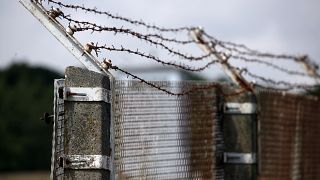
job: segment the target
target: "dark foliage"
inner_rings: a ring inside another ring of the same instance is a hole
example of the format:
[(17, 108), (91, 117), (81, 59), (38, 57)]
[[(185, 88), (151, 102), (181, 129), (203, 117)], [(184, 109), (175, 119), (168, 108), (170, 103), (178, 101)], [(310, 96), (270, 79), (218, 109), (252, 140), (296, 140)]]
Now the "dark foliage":
[(62, 77), (58, 73), (39, 67), (30, 67), (24, 64), (15, 64), (0, 72), (0, 143), (0, 171), (25, 170), (49, 170), (50, 166), (51, 148), (52, 125), (47, 125), (39, 119), (45, 111), (52, 113), (53, 105), (53, 79)]

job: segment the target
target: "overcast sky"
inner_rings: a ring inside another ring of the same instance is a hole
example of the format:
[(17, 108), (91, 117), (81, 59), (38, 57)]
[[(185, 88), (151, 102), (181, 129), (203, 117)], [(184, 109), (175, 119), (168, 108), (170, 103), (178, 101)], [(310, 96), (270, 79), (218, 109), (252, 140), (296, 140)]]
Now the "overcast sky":
[[(312, 59), (319, 63), (320, 59), (320, 0), (267, 0), (263, 1), (251, 0), (160, 0), (94, 0), (90, 0), (89, 7), (97, 6), (99, 9), (108, 11), (135, 19), (142, 19), (147, 22), (156, 24), (167, 27), (192, 26), (202, 26), (210, 34), (222, 40), (243, 43), (252, 48), (270, 52), (296, 54), (309, 54)], [(0, 0), (0, 20), (1, 24), (0, 33), (0, 67), (4, 67), (14, 62), (25, 60), (30, 64), (35, 65), (43, 65), (62, 72), (66, 66), (73, 65), (80, 65), (77, 61), (43, 26), (16, 0)], [(126, 65), (123, 61), (119, 61), (120, 65)]]

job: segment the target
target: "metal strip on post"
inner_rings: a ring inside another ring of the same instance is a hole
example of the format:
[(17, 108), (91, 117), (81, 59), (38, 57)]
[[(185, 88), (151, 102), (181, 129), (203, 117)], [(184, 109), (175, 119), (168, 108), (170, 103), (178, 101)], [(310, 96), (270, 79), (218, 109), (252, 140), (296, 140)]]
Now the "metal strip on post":
[(102, 101), (107, 103), (111, 103), (111, 91), (103, 88), (97, 87), (93, 88), (87, 87), (66, 87), (64, 93), (64, 99), (67, 101)]
[(64, 27), (56, 20), (48, 15), (47, 12), (42, 5), (32, 0), (20, 0), (19, 2), (37, 19), (41, 22), (41, 24), (45, 26), (48, 31), (61, 43), (62, 43), (65, 48), (69, 50), (69, 52), (75, 56), (88, 70), (94, 71), (100, 73), (105, 73), (110, 76), (111, 74), (103, 68), (101, 66), (99, 61), (93, 56), (85, 51), (84, 50), (83, 46), (72, 36), (67, 33), (66, 32)]
[(256, 114), (257, 112), (257, 105), (254, 103), (248, 103), (250, 102), (244, 103), (237, 103), (231, 102), (229, 103), (225, 103), (224, 106), (223, 111), (224, 109), (224, 114), (245, 115)]
[(231, 164), (253, 164), (257, 163), (256, 154), (254, 153), (240, 153), (230, 152), (226, 152), (228, 153), (224, 153), (224, 163)]
[(99, 169), (110, 170), (111, 168), (110, 162), (110, 158), (109, 156), (99, 155), (67, 155), (63, 157), (63, 167), (66, 169), (76, 169), (80, 170), (87, 169)]

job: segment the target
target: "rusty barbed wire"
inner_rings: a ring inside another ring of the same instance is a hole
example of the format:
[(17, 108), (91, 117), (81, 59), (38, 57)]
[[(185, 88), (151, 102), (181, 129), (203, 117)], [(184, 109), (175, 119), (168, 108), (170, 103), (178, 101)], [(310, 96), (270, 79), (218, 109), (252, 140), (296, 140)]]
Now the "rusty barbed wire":
[[(105, 31), (114, 32), (115, 34), (120, 33), (128, 34), (132, 36), (145, 41), (156, 47), (160, 46), (161, 47), (166, 50), (169, 54), (172, 54), (191, 61), (200, 61), (209, 57), (213, 54), (209, 53), (202, 56), (194, 56), (182, 53), (175, 49), (171, 48), (164, 44), (158, 41), (155, 41), (149, 38), (151, 36), (146, 35), (133, 31), (129, 29), (120, 28), (112, 27), (105, 27), (98, 25), (97, 24), (88, 22), (75, 20), (71, 18), (67, 15), (61, 14), (62, 15), (60, 16), (69, 21), (69, 25), (72, 22), (79, 25), (83, 24), (88, 25), (90, 26), (82, 27), (76, 27), (76, 32), (83, 31), (87, 31), (89, 30), (93, 32), (98, 32)], [(156, 35), (151, 35), (154, 36)]]
[[(268, 84), (271, 84), (275, 86), (273, 87), (275, 89), (283, 89), (281, 90), (288, 89), (303, 89), (308, 90), (313, 87), (315, 86), (313, 85), (304, 84), (298, 83), (293, 83), (285, 81), (277, 81), (272, 79), (257, 75), (251, 72), (244, 68), (240, 70), (242, 71), (242, 72), (253, 78), (258, 79)], [(281, 86), (285, 86), (285, 88), (281, 88)], [(275, 88), (274, 87), (279, 87), (280, 88)]]
[[(146, 34), (146, 35), (126, 29), (113, 27), (104, 27), (97, 25), (93, 23), (85, 22), (85, 23), (94, 26), (92, 27), (76, 27), (75, 31), (84, 31), (88, 30), (95, 31), (111, 31), (117, 33), (127, 33), (132, 35), (138, 38), (144, 39), (150, 42), (148, 38), (151, 37), (156, 37), (161, 39), (164, 40), (160, 35), (154, 34)], [(248, 62), (254, 62), (266, 65), (273, 68), (291, 75), (310, 76), (308, 74), (283, 68), (267, 61), (264, 61), (260, 59), (254, 59), (242, 56), (236, 55), (231, 55), (232, 58), (242, 60)], [(211, 55), (219, 52), (215, 52), (207, 54), (203, 56), (198, 57), (188, 56), (179, 52), (172, 50), (174, 49), (169, 49), (169, 47), (165, 47), (165, 49), (169, 50), (169, 52), (189, 60), (192, 61), (194, 60), (198, 61), (207, 58)], [(189, 41), (181, 42), (182, 43), (192, 43), (190, 42), (198, 43), (202, 43), (203, 45), (203, 42)], [(278, 58), (284, 58), (284, 57), (288, 58), (291, 56), (279, 55)], [(79, 23), (79, 21), (73, 20), (72, 19), (67, 17), (68, 20)], [(153, 44), (157, 45), (158, 42), (150, 40)], [(170, 41), (175, 41), (174, 39), (166, 39)], [(162, 44), (160, 45), (163, 47), (166, 45)], [(188, 68), (192, 71), (195, 71), (190, 68)], [(127, 51), (129, 53), (133, 51)], [(179, 41), (176, 40), (177, 43)]]
[(301, 60), (302, 57), (306, 55), (300, 56), (291, 55), (285, 54), (274, 54), (265, 52), (261, 52), (257, 50), (252, 49), (243, 44), (239, 44), (227, 41), (221, 41), (214, 37), (210, 35), (206, 32), (203, 30), (201, 30), (204, 36), (205, 36), (210, 40), (212, 41), (217, 45), (223, 48), (232, 52), (235, 52), (241, 55), (253, 56), (258, 57), (264, 58), (281, 59), (288, 59), (292, 60), (297, 61)]
[(314, 79), (314, 76), (309, 76), (311, 75), (302, 72), (296, 71), (295, 71), (281, 67), (277, 65), (267, 61), (263, 61), (258, 59), (254, 59), (241, 56), (233, 55), (230, 56), (234, 59), (236, 59), (241, 60), (246, 62), (262, 64), (270, 67), (280, 71), (286, 73), (290, 75), (296, 75), (308, 77), (313, 77)]
[[(190, 89), (179, 92), (173, 92), (159, 86), (151, 82), (145, 80), (135, 75), (116, 66), (112, 66), (111, 64), (110, 69), (117, 71), (119, 71), (133, 78), (138, 80), (142, 83), (144, 83), (160, 91), (164, 92), (169, 95), (177, 96), (181, 96), (188, 95), (197, 91), (204, 90), (208, 90), (214, 88), (222, 89), (222, 87), (221, 85), (217, 83), (213, 83), (206, 85), (204, 85), (197, 87), (190, 88)], [(221, 91), (222, 95), (226, 97), (235, 96), (243, 93), (247, 91), (243, 89), (241, 89), (233, 92), (224, 93), (226, 92)]]
[[(105, 15), (111, 18), (116, 19), (123, 21), (125, 21), (131, 24), (144, 26), (145, 27), (149, 29), (153, 29), (164, 32), (176, 32), (185, 31), (189, 32), (199, 28), (197, 27), (191, 27), (169, 28), (162, 28), (158, 26), (154, 25), (150, 25), (140, 20), (132, 20), (128, 18), (117, 15), (113, 15), (113, 14), (109, 12), (101, 11), (97, 10), (97, 8), (90, 8), (84, 7), (84, 5), (81, 6), (77, 5), (66, 4), (52, 0), (48, 0), (48, 2), (55, 4), (61, 7), (69, 8), (77, 10), (80, 9), (86, 12), (92, 12), (92, 13)], [(236, 52), (242, 55), (256, 56), (263, 57), (267, 57), (277, 59), (289, 59), (296, 60), (301, 58), (299, 56), (295, 56), (283, 54), (276, 55), (269, 53), (263, 53), (256, 50), (251, 49), (245, 45), (243, 44), (239, 44), (231, 42), (218, 40), (218, 39), (210, 35), (204, 31), (203, 34), (210, 39), (223, 48), (227, 49), (228, 50)], [(150, 35), (161, 39), (164, 41), (174, 42), (182, 44), (186, 44), (195, 43), (197, 42), (191, 40), (187, 41), (180, 41), (173, 39), (164, 38), (163, 36), (159, 35)], [(242, 51), (236, 48), (241, 48), (245, 50), (246, 51)], [(227, 46), (232, 46), (230, 47)]]
[[(162, 44), (160, 45), (169, 51), (169, 52), (191, 61), (195, 60), (198, 61), (209, 57), (212, 53), (207, 54), (203, 56), (198, 57), (190, 56), (181, 53), (170, 48), (159, 42), (154, 41), (149, 39), (149, 37), (155, 37), (159, 38), (164, 41), (168, 41), (180, 43), (184, 44), (185, 43), (201, 43), (192, 40), (188, 41), (180, 41), (172, 39), (167, 39), (157, 34), (146, 34), (146, 35), (126, 29), (113, 27), (104, 27), (94, 24), (96, 23), (85, 22), (81, 22), (70, 18), (65, 15), (64, 16), (65, 18), (71, 22), (77, 23), (80, 24), (87, 24), (92, 26), (94, 27), (76, 27), (75, 31), (84, 31), (88, 30), (95, 31), (111, 31), (115, 33), (125, 33), (130, 34), (138, 38), (143, 39), (156, 45)], [(308, 74), (283, 68), (267, 61), (265, 61), (256, 58), (254, 59), (243, 56), (235, 55), (231, 55), (232, 58), (242, 60), (248, 62), (254, 62), (263, 64), (269, 66), (273, 68), (291, 75), (310, 76)], [(293, 58), (293, 56), (279, 55), (278, 54), (277, 58)], [(295, 58), (295, 61), (298, 61), (297, 58)], [(269, 54), (265, 54), (263, 55), (267, 55)]]
[(194, 27), (188, 27), (170, 28), (164, 28), (154, 25), (150, 25), (140, 20), (132, 20), (128, 18), (117, 15), (104, 11), (100, 11), (95, 8), (87, 8), (83, 6), (76, 5), (66, 4), (52, 0), (48, 0), (48, 3), (52, 3), (57, 5), (61, 7), (69, 8), (77, 10), (79, 9), (84, 11), (87, 12), (91, 12), (97, 14), (105, 15), (113, 19), (121, 20), (134, 25), (138, 25), (143, 26), (149, 29), (153, 29), (164, 32), (173, 32), (190, 31), (196, 28)]
[(203, 66), (198, 68), (192, 67), (182, 63), (178, 64), (176, 62), (172, 61), (166, 61), (162, 60), (158, 57), (154, 56), (154, 55), (141, 52), (137, 49), (134, 51), (130, 49), (124, 48), (122, 45), (121, 48), (117, 48), (113, 46), (110, 47), (105, 45), (101, 46), (97, 46), (97, 45), (92, 48), (95, 50), (99, 50), (104, 49), (110, 51), (125, 52), (149, 59), (150, 59), (162, 64), (163, 65), (172, 66), (176, 68), (181, 69), (188, 71), (197, 72), (202, 71), (206, 69), (210, 66), (220, 62), (217, 60), (212, 60), (207, 63)]
[[(112, 13), (104, 11), (100, 11), (95, 8), (88, 8), (83, 5), (82, 6), (78, 5), (66, 4), (52, 0), (46, 0), (49, 2), (47, 3), (52, 3), (58, 5), (58, 6), (77, 10), (80, 9), (86, 12), (92, 12), (92, 13), (105, 15), (113, 19), (116, 19), (127, 22), (131, 24), (144, 26), (145, 27), (149, 29), (153, 29), (164, 32), (171, 32), (169, 31), (176, 32), (185, 31), (190, 32), (196, 29), (199, 29), (199, 27), (191, 27), (169, 28), (162, 28), (158, 26), (154, 25), (150, 25), (146, 23), (141, 20), (134, 20), (124, 17), (117, 15), (113, 15)], [(239, 44), (227, 41), (222, 41), (210, 35), (204, 31), (203, 30), (203, 34), (208, 38), (213, 41), (218, 45), (225, 49), (236, 52), (242, 55), (256, 56), (261, 57), (267, 57), (277, 59), (290, 59), (295, 60), (300, 59), (300, 56), (296, 56), (283, 54), (279, 54), (277, 55), (269, 53), (261, 52), (257, 50), (254, 50), (250, 48), (243, 44)], [(178, 40), (164, 38), (160, 35), (153, 35), (158, 38), (163, 38), (164, 42), (165, 41), (169, 41), (183, 44), (196, 43), (195, 41), (176, 41)], [(246, 51), (242, 51), (237, 48), (240, 48)], [(227, 47), (230, 46), (232, 47)]]
[[(112, 13), (97, 10), (97, 8), (90, 8), (84, 7), (84, 5), (81, 6), (77, 5), (66, 4), (52, 0), (48, 0), (48, 2), (55, 4), (61, 7), (69, 8), (77, 10), (80, 9), (86, 12), (91, 12), (97, 14), (101, 14), (106, 15), (111, 18), (120, 20), (125, 21), (131, 24), (144, 26), (145, 27), (149, 29), (153, 29), (164, 32), (176, 32), (185, 31), (190, 32), (194, 30), (200, 28), (198, 27), (191, 27), (169, 28), (162, 28), (158, 26), (154, 25), (149, 25), (146, 23), (140, 20), (132, 20), (128, 18), (117, 15), (113, 15)], [(283, 59), (296, 59), (297, 57), (298, 56), (284, 55), (276, 55), (268, 53), (262, 53), (256, 50), (251, 49), (247, 47), (247, 46), (243, 44), (239, 44), (231, 42), (218, 40), (218, 39), (210, 35), (204, 31), (203, 30), (203, 34), (210, 39), (223, 48), (227, 49), (228, 50), (237, 52), (243, 55), (246, 55), (257, 56), (274, 58)], [(169, 41), (183, 44), (196, 43), (196, 42), (191, 40), (187, 41), (179, 41), (172, 39), (168, 39), (161, 37), (163, 36), (155, 35), (155, 37), (160, 38), (161, 38), (165, 41)], [(248, 52), (242, 51), (241, 51), (235, 47), (241, 48), (247, 51)], [(231, 48), (227, 46), (232, 46)]]
[[(315, 71), (318, 69), (318, 65), (314, 62), (308, 59), (306, 55), (301, 56), (282, 54), (275, 54), (258, 51), (250, 48), (243, 44), (239, 44), (227, 41), (222, 41), (210, 35), (202, 29), (198, 27), (164, 28), (154, 25), (150, 25), (142, 21), (134, 20), (107, 12), (97, 10), (97, 8), (88, 8), (83, 5), (82, 6), (62, 3), (52, 0), (47, 0), (48, 4), (51, 3), (60, 7), (78, 10), (107, 16), (110, 18), (126, 22), (135, 25), (140, 26), (157, 31), (156, 33), (148, 33), (144, 34), (127, 28), (119, 27), (121, 28), (101, 25), (92, 22), (82, 21), (71, 18), (71, 15), (67, 15), (62, 12), (58, 14), (58, 16), (69, 23), (69, 27), (74, 23), (72, 32), (91, 31), (91, 33), (98, 32), (113, 32), (115, 35), (120, 34), (129, 35), (145, 42), (153, 46), (162, 48), (167, 52), (182, 59), (192, 61), (199, 61), (210, 60), (206, 64), (200, 67), (196, 67), (186, 64), (177, 62), (177, 60), (170, 61), (162, 59), (149, 53), (145, 53), (137, 49), (135, 50), (121, 46), (120, 48), (104, 45), (98, 47), (98, 43), (91, 45), (97, 56), (99, 51), (103, 50), (126, 53), (148, 59), (166, 66), (170, 66), (188, 71), (198, 72), (206, 69), (213, 64), (218, 64), (229, 63), (232, 59), (239, 60), (249, 63), (256, 63), (261, 64), (287, 74), (320, 79), (320, 75)], [(313, 85), (294, 83), (283, 81), (279, 81), (254, 74), (245, 69), (240, 69), (231, 65), (229, 68), (238, 69), (240, 73), (245, 73), (247, 76), (273, 86), (270, 88), (281, 90), (302, 89), (309, 90)], [(188, 45), (192, 44), (201, 45), (206, 45), (213, 48), (214, 50), (199, 56), (194, 56), (193, 54), (181, 53), (179, 49), (174, 49), (173, 47), (169, 47), (166, 43), (173, 43), (181, 45)], [(161, 33), (175, 32), (175, 33), (184, 31), (188, 34), (196, 30), (200, 30), (202, 34), (208, 39), (208, 41), (200, 42), (193, 40), (179, 40), (175, 38), (171, 38)], [(168, 94), (181, 96), (196, 90), (197, 89), (184, 92), (174, 93), (162, 88), (139, 77), (115, 66), (110, 66), (110, 69), (116, 70), (121, 72)], [(306, 68), (308, 73), (302, 72), (279, 66), (269, 60), (289, 60), (295, 63), (302, 63)], [(224, 61), (218, 60), (220, 59), (209, 60), (209, 58), (222, 56), (220, 55), (226, 55), (228, 58)], [(252, 86), (255, 86), (266, 87), (258, 83), (251, 83)], [(232, 93), (235, 94), (246, 92), (243, 88), (241, 91)], [(212, 85), (211, 89), (217, 85)], [(210, 88), (209, 86), (202, 88)]]

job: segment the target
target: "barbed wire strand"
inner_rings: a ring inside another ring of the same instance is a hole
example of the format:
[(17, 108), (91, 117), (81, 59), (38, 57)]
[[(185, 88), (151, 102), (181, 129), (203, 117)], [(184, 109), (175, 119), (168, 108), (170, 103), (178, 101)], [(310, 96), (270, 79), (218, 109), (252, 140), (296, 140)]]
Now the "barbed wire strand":
[[(113, 15), (112, 13), (104, 11), (100, 11), (95, 8), (90, 8), (84, 7), (84, 5), (80, 6), (78, 5), (66, 4), (52, 0), (48, 0), (48, 3), (52, 3), (57, 5), (61, 7), (69, 8), (77, 10), (80, 9), (86, 12), (92, 12), (92, 13), (105, 15), (113, 19), (115, 19), (127, 22), (134, 25), (140, 25), (145, 27), (149, 29), (153, 29), (164, 32), (176, 32), (185, 31), (190, 32), (196, 29), (198, 29), (198, 27), (191, 27), (169, 28), (162, 28), (158, 26), (154, 25), (150, 25), (140, 20), (134, 20), (124, 17), (117, 15)], [(301, 60), (301, 56), (297, 56), (282, 54), (275, 55), (275, 54), (261, 52), (257, 50), (254, 50), (250, 48), (243, 44), (239, 44), (231, 42), (218, 40), (218, 39), (210, 35), (204, 31), (203, 32), (203, 33), (206, 37), (210, 39), (223, 48), (232, 51), (236, 52), (242, 55), (254, 56), (261, 57), (267, 57), (277, 59), (289, 59), (297, 61)], [(154, 35), (154, 37), (160, 38), (164, 41), (174, 42), (182, 44), (197, 43), (193, 41), (180, 41), (172, 39), (164, 38), (163, 36), (159, 35)], [(237, 48), (241, 48), (245, 50), (246, 51), (242, 51)], [(227, 47), (230, 46), (232, 47)]]
[(83, 6), (76, 5), (66, 4), (52, 0), (48, 0), (48, 2), (55, 4), (61, 7), (69, 8), (74, 9), (80, 9), (86, 12), (92, 12), (92, 13), (105, 15), (113, 19), (115, 19), (127, 22), (134, 25), (138, 25), (143, 26), (149, 29), (154, 29), (163, 32), (174, 32), (189, 31), (193, 29), (195, 29), (195, 27), (188, 27), (170, 28), (163, 28), (155, 25), (151, 25), (144, 22), (140, 20), (134, 20), (124, 17), (118, 15), (114, 15), (111, 13), (104, 11), (100, 11), (95, 8), (87, 8)]
[[(148, 85), (159, 90), (160, 91), (164, 92), (167, 94), (175, 96), (182, 96), (187, 95), (194, 92), (201, 90), (207, 90), (215, 88), (217, 88), (221, 90), (221, 85), (217, 83), (213, 83), (208, 85), (203, 85), (199, 87), (190, 88), (190, 89), (179, 92), (173, 92), (163, 88), (151, 82), (149, 82), (131, 73), (120, 68), (116, 66), (110, 66), (110, 69), (112, 69), (116, 71), (119, 71), (133, 78), (134, 79), (136, 79), (143, 83)], [(222, 95), (226, 97), (235, 96), (246, 92), (246, 90), (242, 89), (236, 91), (228, 93), (222, 92)]]
[(277, 81), (272, 79), (257, 75), (248, 71), (249, 70), (244, 69), (243, 72), (249, 76), (253, 78), (258, 79), (268, 84), (271, 84), (275, 86), (274, 89), (278, 89), (275, 87), (279, 87), (279, 89), (281, 89), (280, 86), (285, 86), (285, 89), (303, 89), (307, 90), (315, 86), (313, 85), (304, 84), (298, 83), (293, 83), (285, 81)]
[(230, 56), (234, 59), (241, 60), (245, 62), (255, 63), (262, 64), (275, 69), (281, 72), (288, 73), (286, 74), (293, 75), (297, 75), (307, 77), (317, 78), (316, 77), (309, 75), (309, 74), (297, 71), (295, 71), (281, 67), (277, 65), (267, 61), (262, 61), (259, 59), (253, 59), (241, 56), (233, 55)]
[[(297, 71), (293, 71), (288, 69), (283, 68), (267, 61), (265, 61), (258, 59), (247, 58), (247, 57), (235, 55), (231, 55), (232, 58), (246, 61), (247, 62), (253, 62), (260, 63), (286, 73), (292, 75), (297, 75), (304, 76), (315, 77), (308, 75), (308, 74)], [(128, 29), (119, 29), (114, 27), (108, 28), (110, 27), (104, 27), (102, 28), (108, 31), (112, 31), (117, 33), (120, 32), (134, 34), (136, 35), (133, 35), (139, 38), (146, 38), (152, 36), (156, 36), (158, 35), (151, 34), (145, 35), (135, 32), (130, 32), (130, 30)], [(97, 30), (93, 27), (86, 27), (82, 28), (78, 27), (77, 29), (76, 27), (76, 31), (90, 30), (96, 31), (102, 31), (102, 29), (99, 29)], [(185, 54), (184, 58), (186, 59), (193, 60), (200, 60), (208, 57), (206, 56), (212, 53), (210, 53), (206, 55), (201, 57), (190, 57), (192, 56), (187, 57)], [(128, 50), (126, 51), (129, 53), (132, 51)], [(193, 71), (195, 70), (190, 70)]]
[[(111, 27), (102, 27), (93, 23), (86, 22), (84, 23), (89, 24), (96, 27), (78, 27), (77, 26), (76, 31), (83, 31), (87, 30), (98, 31), (103, 31), (103, 30), (107, 31), (111, 31), (117, 33), (122, 32), (120, 33), (125, 33), (130, 34), (138, 38), (146, 40), (150, 42), (148, 38), (152, 36), (155, 37), (162, 37), (156, 34), (149, 34), (145, 35), (137, 32), (134, 32), (128, 29), (119, 28)], [(242, 56), (236, 55), (231, 55), (232, 58), (243, 60), (247, 62), (254, 62), (263, 64), (273, 68), (291, 75), (297, 75), (304, 76), (314, 77), (316, 76), (311, 76), (305, 73), (289, 70), (276, 65), (271, 63), (267, 61), (264, 61), (260, 59), (254, 59)], [(165, 49), (169, 50), (169, 53), (172, 53), (181, 57), (188, 60), (193, 61), (193, 60), (198, 61), (209, 57), (209, 56), (214, 53), (209, 53), (203, 56), (197, 57), (185, 55), (166, 46)], [(159, 45), (160, 43), (163, 48), (165, 45), (161, 43), (154, 41), (151, 40), (152, 44)], [(274, 57), (281, 58), (285, 57), (289, 58), (290, 56), (281, 55), (277, 56)], [(66, 18), (70, 21), (79, 23), (81, 21), (74, 20), (70, 19), (72, 18)], [(189, 41), (192, 42), (198, 43), (200, 42), (193, 41)], [(172, 39), (170, 39), (170, 41), (175, 41)]]
[(209, 57), (213, 54), (209, 53), (202, 56), (195, 56), (189, 55), (179, 52), (179, 51), (169, 47), (161, 42), (155, 41), (149, 38), (145, 35), (137, 32), (132, 31), (129, 29), (120, 28), (112, 27), (105, 27), (98, 25), (97, 24), (88, 22), (75, 20), (71, 18), (66, 15), (62, 14), (61, 16), (65, 19), (76, 24), (86, 24), (91, 26), (93, 27), (76, 27), (76, 31), (84, 31), (88, 30), (95, 31), (99, 32), (104, 31), (114, 32), (115, 34), (120, 33), (128, 34), (132, 35), (132, 36), (145, 41), (157, 47), (159, 46), (166, 50), (169, 54), (175, 55), (187, 60), (194, 61), (200, 61)]
[[(308, 74), (297, 71), (295, 71), (281, 67), (266, 60), (267, 59), (283, 59), (292, 60), (297, 63), (304, 63), (314, 68), (316, 64), (304, 56), (298, 56), (283, 54), (275, 54), (262, 52), (249, 48), (245, 45), (226, 41), (221, 41), (203, 31), (201, 32), (210, 40), (209, 43), (219, 47), (223, 50), (228, 50), (231, 54), (229, 59), (236, 59), (253, 63), (259, 63), (291, 75), (296, 75), (314, 77)], [(159, 46), (164, 49), (169, 53), (191, 61), (200, 61), (204, 60), (212, 55), (215, 55), (224, 52), (211, 52), (202, 56), (195, 56), (182, 53), (164, 44), (163, 42), (170, 42), (180, 44), (199, 44), (199, 42), (192, 40), (179, 40), (172, 38), (168, 38), (160, 34), (151, 34), (153, 33), (144, 34), (123, 28), (109, 27), (104, 26), (89, 22), (76, 20), (71, 18), (70, 15), (66, 15), (62, 13), (60, 16), (61, 17), (69, 22), (69, 26), (72, 23), (77, 24), (76, 31), (86, 31), (99, 32), (106, 31), (116, 33), (114, 34), (121, 33), (131, 35), (148, 43), (157, 47)], [(99, 11), (95, 8), (87, 8), (83, 6), (65, 4), (52, 0), (48, 0), (48, 3), (52, 3), (61, 7), (70, 8), (77, 10), (80, 9), (86, 12), (91, 12), (97, 14), (104, 14), (111, 18), (121, 20), (136, 25), (140, 25), (150, 29), (152, 29), (163, 32), (176, 32), (185, 31), (189, 33), (199, 28), (192, 27), (172, 28), (162, 28), (158, 26), (146, 24), (142, 21), (132, 20), (131, 19), (109, 13), (110, 12)], [(121, 48), (102, 46), (97, 46), (97, 43), (94, 47), (98, 57), (98, 50), (103, 49), (110, 51), (124, 52), (150, 59), (162, 64), (189, 71), (201, 71), (207, 68), (211, 65), (220, 62), (217, 60), (212, 60), (205, 65), (197, 68), (184, 64), (173, 61), (165, 61), (151, 54), (144, 53), (137, 50), (126, 49), (121, 46)], [(292, 83), (284, 81), (278, 81), (251, 73), (247, 70), (241, 70), (252, 78), (257, 79), (268, 84), (272, 84), (274, 89), (282, 90), (287, 89), (310, 89), (312, 85), (301, 84), (297, 83)], [(171, 95), (178, 95), (178, 96), (190, 93), (191, 91), (176, 93), (171, 92), (147, 81), (116, 66), (112, 66), (114, 70), (118, 70), (127, 75)], [(241, 91), (233, 93), (233, 94), (237, 94)], [(264, 87), (260, 84), (254, 84), (257, 85)], [(213, 87), (218, 86), (214, 84)], [(240, 92), (243, 93), (244, 89)]]
[(94, 46), (93, 49), (98, 50), (104, 49), (110, 51), (124, 52), (142, 57), (153, 60), (156, 62), (160, 63), (163, 65), (172, 66), (176, 68), (185, 70), (187, 71), (198, 72), (202, 71), (206, 69), (210, 66), (220, 62), (217, 60), (212, 60), (207, 63), (203, 66), (198, 68), (192, 67), (182, 63), (178, 64), (176, 62), (172, 61), (165, 61), (160, 59), (160, 58), (153, 55), (141, 52), (137, 49), (135, 51), (130, 49), (124, 48), (122, 45), (121, 48), (117, 48), (113, 46), (110, 47), (105, 45), (103, 46)]

